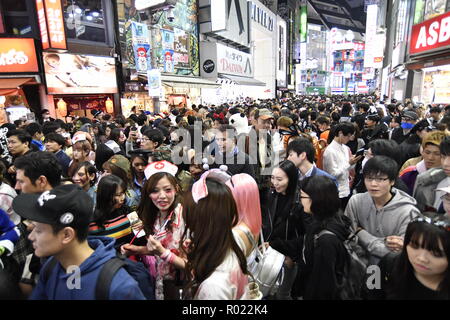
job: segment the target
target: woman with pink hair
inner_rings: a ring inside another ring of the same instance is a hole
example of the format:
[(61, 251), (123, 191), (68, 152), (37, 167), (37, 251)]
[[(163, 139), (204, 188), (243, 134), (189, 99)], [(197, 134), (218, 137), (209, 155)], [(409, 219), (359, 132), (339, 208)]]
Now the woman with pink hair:
[(249, 256), (253, 249), (253, 243), (257, 243), (262, 224), (260, 201), (259, 193), (257, 184), (253, 177), (245, 173), (241, 173), (232, 176), (226, 183), (226, 184), (231, 190), (236, 203), (239, 217), (238, 225), (233, 230), (237, 232), (244, 243), (246, 248), (245, 255)]

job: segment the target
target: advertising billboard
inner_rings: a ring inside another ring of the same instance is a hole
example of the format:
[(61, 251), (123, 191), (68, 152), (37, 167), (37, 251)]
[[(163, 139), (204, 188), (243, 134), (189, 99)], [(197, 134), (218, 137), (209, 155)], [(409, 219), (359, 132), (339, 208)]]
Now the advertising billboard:
[(48, 92), (48, 94), (86, 94), (109, 93), (118, 93), (116, 78), (115, 65), (115, 58), (96, 56), (68, 54), (50, 53), (43, 53), (44, 66)]
[(32, 72), (39, 72), (35, 47), (34, 43), (34, 39), (16, 38), (0, 38), (0, 73), (9, 73)]

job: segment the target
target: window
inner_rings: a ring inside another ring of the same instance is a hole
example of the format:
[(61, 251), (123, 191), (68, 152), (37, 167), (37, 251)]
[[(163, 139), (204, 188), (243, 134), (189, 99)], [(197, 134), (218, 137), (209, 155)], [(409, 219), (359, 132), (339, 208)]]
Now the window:
[(35, 13), (33, 3), (32, 1), (28, 1), (6, 0), (0, 0), (0, 32), (13, 35), (28, 37), (32, 37), (37, 36), (37, 30), (34, 30), (33, 27), (35, 22), (34, 17)]
[(445, 13), (446, 9), (446, 4), (447, 0), (426, 0), (424, 13), (424, 17), (423, 21), (427, 20), (442, 14)]
[(107, 36), (107, 31), (105, 19), (104, 1), (100, 0), (67, 0), (64, 4), (64, 16), (66, 32), (68, 38), (71, 39), (104, 43), (108, 43)]

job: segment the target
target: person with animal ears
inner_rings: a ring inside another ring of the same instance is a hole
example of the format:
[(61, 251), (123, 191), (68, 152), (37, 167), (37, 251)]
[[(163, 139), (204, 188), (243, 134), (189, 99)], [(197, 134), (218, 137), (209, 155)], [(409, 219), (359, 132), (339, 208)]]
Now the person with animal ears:
[(229, 177), (223, 177), (224, 172), (218, 169), (213, 169), (205, 172), (199, 180), (193, 184), (192, 193), (187, 193), (184, 202), (183, 217), (186, 223), (186, 228), (182, 238), (184, 245), (181, 250), (187, 255), (186, 272), (189, 281), (186, 287), (185, 297), (197, 300), (231, 300), (246, 299), (248, 292), (248, 275), (246, 258), (244, 252), (246, 247), (239, 239), (239, 235), (232, 230), (239, 223), (239, 216), (237, 207), (230, 188), (223, 182)]
[(144, 171), (147, 180), (142, 188), (141, 199), (137, 211), (138, 217), (142, 222), (144, 231), (147, 237), (147, 246), (136, 246), (131, 243), (121, 246), (121, 253), (128, 255), (139, 255), (156, 279), (155, 294), (157, 300), (169, 300), (180, 299), (180, 288), (182, 284), (182, 274), (179, 269), (185, 269), (185, 260), (180, 250), (182, 236), (185, 230), (185, 225), (182, 213), (183, 208), (181, 202), (181, 189), (175, 177), (179, 167), (169, 162), (164, 160), (149, 164)]

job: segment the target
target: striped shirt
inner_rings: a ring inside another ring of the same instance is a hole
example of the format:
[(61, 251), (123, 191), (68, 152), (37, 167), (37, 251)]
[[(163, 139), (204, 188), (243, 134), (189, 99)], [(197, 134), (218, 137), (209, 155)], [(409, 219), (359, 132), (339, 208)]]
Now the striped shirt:
[(121, 214), (113, 218), (104, 222), (103, 229), (97, 223), (93, 222), (89, 225), (89, 235), (96, 236), (104, 236), (114, 238), (116, 239), (116, 244), (123, 244), (128, 243), (133, 239), (134, 235), (132, 231), (130, 222), (126, 214)]

